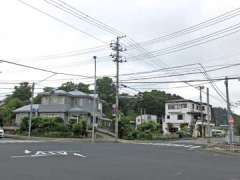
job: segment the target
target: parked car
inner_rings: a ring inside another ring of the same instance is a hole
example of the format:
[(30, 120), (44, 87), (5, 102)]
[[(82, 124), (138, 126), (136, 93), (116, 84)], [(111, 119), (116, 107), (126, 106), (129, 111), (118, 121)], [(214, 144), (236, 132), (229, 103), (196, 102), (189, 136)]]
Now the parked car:
[(4, 136), (4, 132), (3, 128), (0, 127), (0, 138), (3, 138)]
[(212, 136), (217, 137), (224, 137), (225, 135), (225, 131), (223, 130), (216, 129), (212, 129)]

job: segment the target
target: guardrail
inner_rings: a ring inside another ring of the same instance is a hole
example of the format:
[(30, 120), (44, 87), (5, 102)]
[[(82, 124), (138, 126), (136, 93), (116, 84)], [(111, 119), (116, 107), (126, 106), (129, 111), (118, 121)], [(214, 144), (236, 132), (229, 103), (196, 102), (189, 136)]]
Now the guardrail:
[[(233, 143), (236, 144), (240, 144), (240, 136), (234, 136), (233, 139)], [(225, 142), (228, 143), (229, 141), (229, 137), (227, 135), (225, 138)]]

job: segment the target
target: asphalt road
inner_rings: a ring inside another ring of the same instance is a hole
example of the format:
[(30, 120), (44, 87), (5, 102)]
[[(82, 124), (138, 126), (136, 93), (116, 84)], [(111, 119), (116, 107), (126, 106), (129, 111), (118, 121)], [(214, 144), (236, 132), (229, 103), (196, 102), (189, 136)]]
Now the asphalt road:
[(68, 142), (17, 142), (13, 141), (10, 143), (0, 143), (0, 180), (80, 180), (161, 180), (240, 180), (240, 157), (236, 156), (224, 155), (216, 154), (204, 151), (200, 148), (192, 148), (181, 146), (177, 147), (173, 146), (134, 144), (102, 143), (88, 144), (90, 143)]

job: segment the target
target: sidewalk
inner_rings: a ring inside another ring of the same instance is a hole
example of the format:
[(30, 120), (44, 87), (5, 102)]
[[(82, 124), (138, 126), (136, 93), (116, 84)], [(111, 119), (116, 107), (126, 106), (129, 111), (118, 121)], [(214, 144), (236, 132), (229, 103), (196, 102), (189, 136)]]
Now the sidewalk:
[[(26, 136), (18, 135), (5, 134), (5, 138), (9, 138), (19, 140), (35, 140), (47, 142), (92, 142), (92, 139), (90, 138), (60, 138), (44, 137), (36, 137), (32, 136), (30, 137)], [(110, 138), (108, 138), (101, 136), (102, 137), (97, 136), (96, 142), (113, 142), (114, 140)]]

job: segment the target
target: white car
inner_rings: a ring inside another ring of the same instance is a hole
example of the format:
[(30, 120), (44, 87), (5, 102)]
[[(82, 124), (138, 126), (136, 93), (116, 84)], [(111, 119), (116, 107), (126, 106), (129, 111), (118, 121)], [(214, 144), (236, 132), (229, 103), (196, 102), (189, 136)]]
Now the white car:
[(224, 137), (225, 135), (225, 131), (223, 130), (216, 129), (212, 129), (212, 136), (217, 137)]
[(0, 138), (3, 138), (4, 136), (4, 131), (0, 126)]

